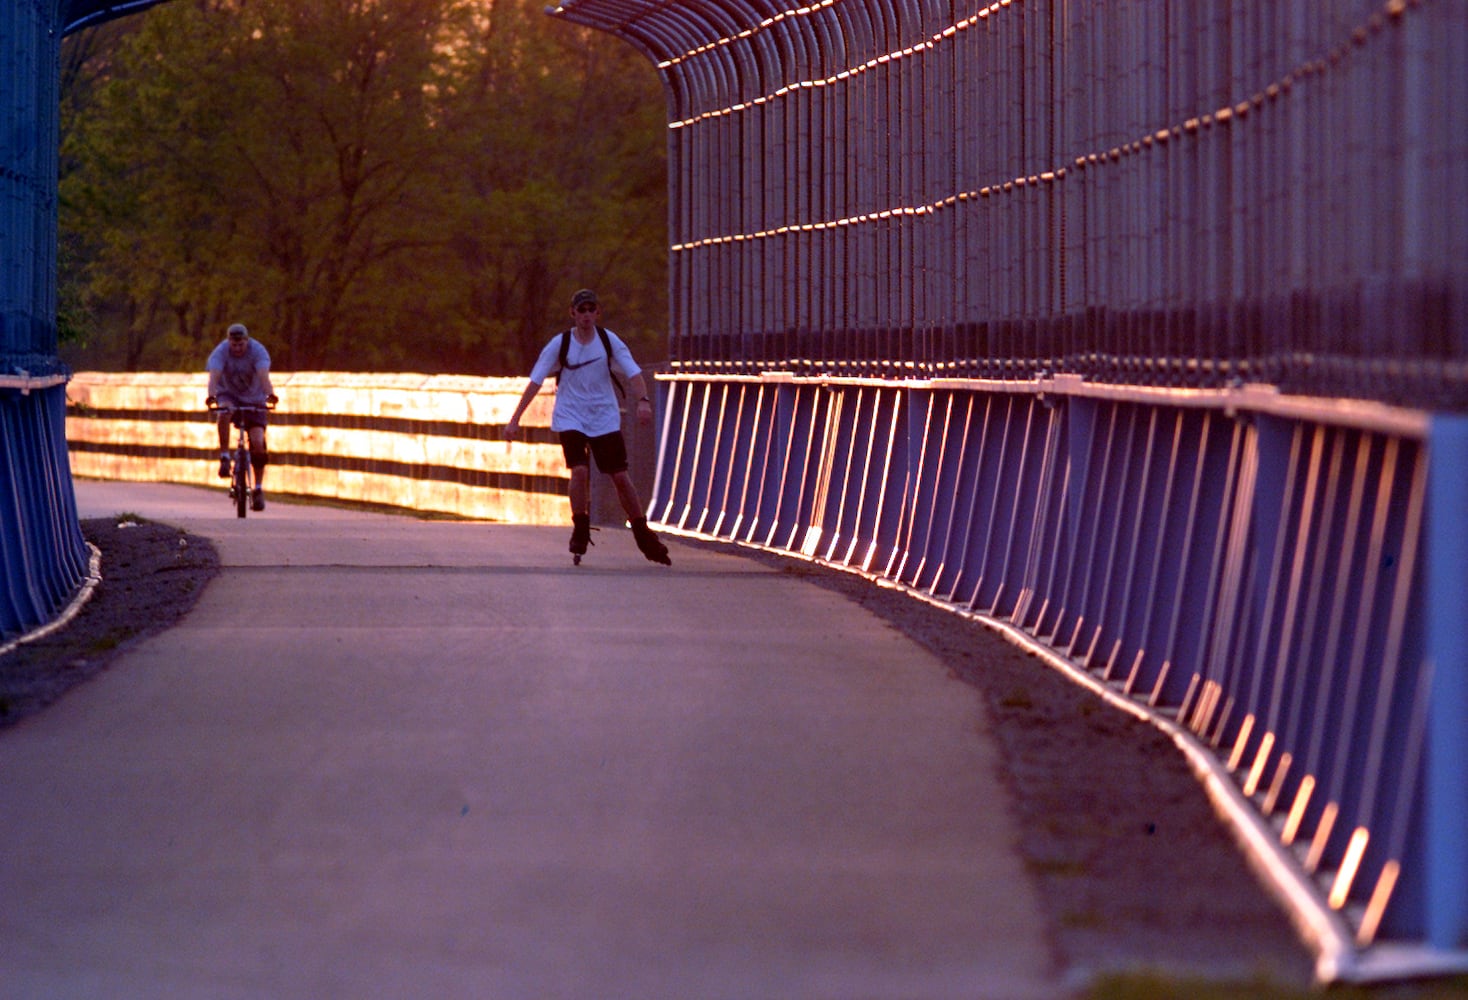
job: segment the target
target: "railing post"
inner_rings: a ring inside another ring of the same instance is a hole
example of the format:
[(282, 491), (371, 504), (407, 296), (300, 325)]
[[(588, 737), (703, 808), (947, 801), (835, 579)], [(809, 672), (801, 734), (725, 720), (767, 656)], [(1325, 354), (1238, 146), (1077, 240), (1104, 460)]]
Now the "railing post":
[(1433, 419), (1429, 442), (1429, 485), (1426, 547), (1427, 553), (1428, 655), (1431, 666), (1426, 809), (1426, 870), (1428, 939), (1433, 946), (1448, 949), (1468, 946), (1468, 809), (1468, 578), (1468, 525), (1463, 518), (1468, 506), (1468, 417), (1444, 416)]

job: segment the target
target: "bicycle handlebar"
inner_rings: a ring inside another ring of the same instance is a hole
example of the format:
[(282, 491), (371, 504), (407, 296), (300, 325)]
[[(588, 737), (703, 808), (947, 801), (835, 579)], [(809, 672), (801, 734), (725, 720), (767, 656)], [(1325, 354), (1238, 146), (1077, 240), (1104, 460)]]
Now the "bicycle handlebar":
[(208, 412), (218, 413), (223, 412), (232, 413), (254, 411), (272, 411), (276, 408), (273, 403), (242, 405), (221, 405), (217, 401), (213, 402), (206, 401), (206, 408)]
[(247, 415), (253, 413), (264, 413), (274, 409), (274, 404), (268, 402), (264, 405), (252, 405), (238, 406), (220, 405), (217, 400), (212, 401), (206, 400), (206, 408), (210, 414), (224, 414), (231, 425), (242, 428), (246, 426)]

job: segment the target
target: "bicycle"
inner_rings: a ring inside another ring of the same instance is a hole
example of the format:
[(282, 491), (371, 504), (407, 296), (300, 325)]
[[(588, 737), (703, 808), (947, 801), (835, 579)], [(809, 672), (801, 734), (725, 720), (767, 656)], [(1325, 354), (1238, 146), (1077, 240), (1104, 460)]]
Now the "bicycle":
[(252, 466), (250, 456), (249, 437), (245, 418), (252, 413), (264, 413), (274, 408), (268, 403), (264, 406), (235, 406), (221, 405), (216, 402), (208, 402), (207, 407), (211, 413), (229, 412), (231, 424), (240, 430), (233, 458), (229, 498), (234, 504), (238, 518), (245, 518), (250, 505), (251, 491), (250, 486)]

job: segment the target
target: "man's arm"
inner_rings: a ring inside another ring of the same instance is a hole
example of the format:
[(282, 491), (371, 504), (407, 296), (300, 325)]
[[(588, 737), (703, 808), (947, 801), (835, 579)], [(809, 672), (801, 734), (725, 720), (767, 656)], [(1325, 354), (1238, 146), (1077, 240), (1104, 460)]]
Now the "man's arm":
[(519, 436), (520, 427), (519, 422), (523, 413), (541, 389), (541, 384), (531, 380), (524, 391), (512, 415), (504, 427), (504, 435), (506, 440), (513, 441)]
[(628, 382), (631, 393), (631, 398), (636, 401), (635, 405), (636, 415), (639, 422), (645, 424), (650, 422), (652, 418), (652, 408), (648, 395), (645, 380), (640, 373), (631, 377)]
[(216, 399), (222, 387), (222, 366), (219, 356), (219, 350), (217, 345), (210, 353), (206, 361), (206, 370), (208, 378), (208, 386), (206, 392), (207, 400)]
[(255, 364), (257, 388), (262, 389), (268, 398), (273, 398), (275, 395), (270, 374), (271, 362), (270, 354), (263, 344), (256, 340), (250, 345)]
[[(645, 425), (652, 421), (652, 409), (646, 382), (625, 341), (618, 335), (609, 331), (605, 331), (609, 336), (608, 345), (612, 356), (609, 361), (616, 372), (621, 373), (626, 380), (630, 392), (628, 399), (632, 401), (638, 422)], [(632, 375), (625, 375), (630, 371), (637, 373)]]

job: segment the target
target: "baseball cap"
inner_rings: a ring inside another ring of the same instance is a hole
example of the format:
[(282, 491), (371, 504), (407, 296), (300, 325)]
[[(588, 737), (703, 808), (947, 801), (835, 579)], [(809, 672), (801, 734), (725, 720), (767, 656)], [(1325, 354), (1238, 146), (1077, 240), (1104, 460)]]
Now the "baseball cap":
[(572, 309), (576, 308), (585, 303), (598, 304), (598, 300), (595, 292), (590, 289), (581, 289), (574, 293), (572, 301)]
[(243, 324), (235, 323), (228, 328), (227, 334), (230, 339), (243, 339), (248, 337), (248, 330)]

